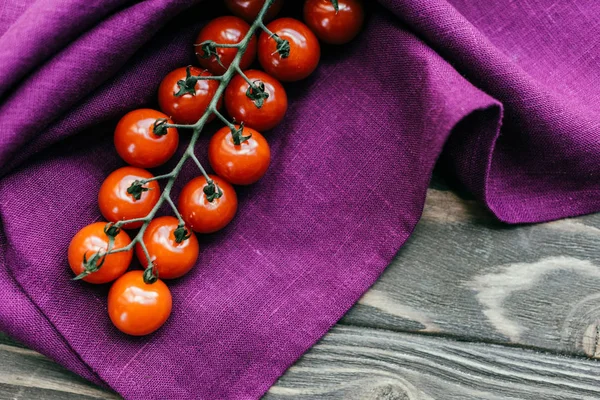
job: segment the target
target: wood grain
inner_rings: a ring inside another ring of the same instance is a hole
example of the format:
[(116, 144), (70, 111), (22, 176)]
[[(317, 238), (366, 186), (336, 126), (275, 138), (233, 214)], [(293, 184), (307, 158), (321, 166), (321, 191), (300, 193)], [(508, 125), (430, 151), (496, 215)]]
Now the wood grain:
[[(600, 399), (600, 363), (596, 361), (536, 352), (532, 350), (481, 343), (461, 342), (439, 337), (348, 326), (337, 326), (306, 354), (273, 386), (265, 397), (267, 400), (282, 399), (370, 399), (374, 400), (485, 399)], [(70, 399), (118, 399), (117, 395), (95, 387), (31, 350), (0, 344), (0, 359), (7, 362), (0, 363), (0, 399), (45, 399), (49, 400)]]
[(600, 288), (600, 214), (542, 224), (511, 227), (496, 222), (488, 211), (477, 202), (461, 198), (449, 191), (430, 189), (422, 220), (409, 241), (376, 284), (342, 320), (342, 324), (414, 332), (426, 332), (453, 336), (468, 340), (511, 344), (579, 355), (599, 356)]
[(442, 399), (446, 400), (457, 399), (547, 399), (600, 399), (600, 363), (593, 360), (569, 358), (517, 348), (480, 343), (459, 342), (444, 338), (410, 334), (356, 327), (337, 326), (317, 345), (289, 370), (269, 392), (265, 399), (399, 399)]

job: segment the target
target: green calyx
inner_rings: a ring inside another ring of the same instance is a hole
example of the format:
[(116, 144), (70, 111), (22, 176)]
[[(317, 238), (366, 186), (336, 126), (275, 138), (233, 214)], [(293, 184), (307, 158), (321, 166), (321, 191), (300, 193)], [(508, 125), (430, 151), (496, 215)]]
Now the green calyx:
[(265, 86), (263, 82), (258, 80), (254, 81), (252, 85), (249, 85), (245, 95), (254, 102), (255, 106), (260, 109), (263, 105), (265, 100), (269, 97), (269, 93), (265, 91)]
[(154, 265), (152, 264), (151, 264), (144, 270), (143, 275), (143, 279), (146, 284), (152, 284), (158, 281), (158, 271)]
[(120, 233), (121, 229), (121, 228), (112, 223), (108, 223), (104, 228), (104, 232), (108, 237), (113, 239)]
[(178, 92), (174, 94), (176, 97), (180, 97), (186, 94), (191, 94), (189, 95), (195, 96), (196, 92), (195, 86), (199, 79), (199, 77), (191, 75), (191, 68), (189, 65), (186, 69), (186, 78), (178, 81), (177, 84), (179, 88)]
[(281, 58), (288, 58), (290, 54), (290, 46), (289, 41), (280, 38), (277, 34), (273, 34), (272, 37), (276, 42), (277, 44), (276, 51), (273, 53), (277, 53), (279, 54)]
[(186, 229), (184, 225), (181, 224), (175, 229), (174, 234), (176, 243), (179, 244), (188, 239), (191, 237), (191, 233)]
[(232, 127), (231, 130), (232, 138), (235, 146), (236, 145), (240, 145), (252, 137), (252, 135), (244, 136), (243, 133), (244, 128), (243, 121), (238, 128)]
[(103, 255), (101, 251), (97, 251), (90, 259), (87, 258), (87, 254), (84, 254), (83, 259), (83, 265), (84, 269), (82, 273), (73, 278), (73, 280), (78, 280), (82, 279), (88, 275), (97, 271), (101, 268), (105, 261), (107, 255)]
[(330, 0), (336, 12), (337, 15), (339, 11), (339, 7), (338, 0)]
[(144, 186), (142, 181), (136, 180), (128, 187), (127, 192), (129, 194), (136, 200), (140, 200), (143, 192), (149, 191), (151, 189)]
[(212, 181), (208, 182), (206, 186), (204, 186), (203, 191), (206, 196), (207, 201), (212, 202), (215, 200), (220, 198), (223, 194), (222, 190), (211, 180)]
[(199, 44), (194, 45), (200, 48), (200, 52), (196, 53), (200, 58), (205, 59), (209, 59), (214, 56), (216, 60), (221, 67), (225, 68), (221, 61), (219, 54), (217, 50), (217, 44), (213, 41), (206, 41)]
[(167, 119), (165, 118), (159, 118), (154, 122), (153, 127), (153, 131), (154, 135), (159, 136), (163, 136), (167, 134), (168, 132), (167, 128), (165, 124), (167, 123)]

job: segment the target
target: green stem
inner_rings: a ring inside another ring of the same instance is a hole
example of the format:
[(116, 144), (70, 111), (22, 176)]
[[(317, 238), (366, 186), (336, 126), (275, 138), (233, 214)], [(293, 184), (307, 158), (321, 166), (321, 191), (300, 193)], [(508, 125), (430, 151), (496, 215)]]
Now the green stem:
[(235, 128), (234, 127), (234, 124), (233, 124), (226, 119), (220, 112), (216, 111), (214, 113), (225, 125), (231, 129)]
[(173, 171), (167, 174), (161, 175), (160, 175), (150, 178), (139, 181), (143, 184), (146, 184), (152, 181), (156, 181), (158, 180), (171, 178), (173, 175)]
[[(130, 244), (122, 248), (109, 250), (106, 255), (130, 250), (139, 242), (149, 263), (147, 269), (152, 267), (149, 253), (142, 239), (149, 224), (165, 201), (171, 205), (179, 220), (184, 222), (169, 195), (175, 182), (187, 160), (191, 158), (197, 166), (209, 185), (213, 182), (208, 175), (196, 156), (194, 150), (203, 128), (212, 114), (223, 117), (217, 110), (218, 101), (222, 96), (227, 86), (236, 73), (241, 70), (239, 66), (241, 59), (257, 29), (261, 28), (269, 33), (263, 23), (264, 16), (274, 0), (267, 0), (244, 38), (238, 44), (216, 45), (220, 47), (239, 48), (232, 62), (223, 75), (212, 78), (220, 83), (207, 109), (199, 120), (192, 125), (164, 124), (168, 127), (180, 128), (193, 130), (192, 136), (186, 150), (176, 165), (170, 173), (153, 178), (146, 181), (168, 178), (164, 189), (158, 201), (146, 217), (123, 221), (119, 221), (116, 225), (121, 226), (131, 222), (144, 222), (137, 235), (132, 240)], [(227, 121), (228, 126), (233, 125)]]
[(180, 225), (185, 225), (185, 223), (181, 215), (170, 196), (167, 196), (166, 199), (167, 203), (169, 203), (175, 215), (178, 220)]

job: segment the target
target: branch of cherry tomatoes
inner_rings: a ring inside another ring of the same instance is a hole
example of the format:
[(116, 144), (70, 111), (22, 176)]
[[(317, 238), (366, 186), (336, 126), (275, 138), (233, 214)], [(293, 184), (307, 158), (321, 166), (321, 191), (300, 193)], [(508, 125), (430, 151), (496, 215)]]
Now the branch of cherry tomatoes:
[[(282, 9), (283, 0), (225, 0), (225, 4), (235, 16), (220, 16), (203, 27), (194, 45), (201, 68), (191, 66), (175, 69), (164, 78), (158, 89), (159, 111), (148, 109), (132, 110), (120, 120), (115, 131), (114, 142), (118, 155), (130, 165), (113, 171), (101, 185), (98, 196), (100, 212), (108, 222), (96, 222), (81, 229), (70, 242), (67, 259), (76, 279), (97, 284), (115, 281), (109, 292), (108, 305), (110, 319), (119, 330), (132, 335), (146, 335), (163, 325), (171, 313), (172, 301), (169, 289), (161, 279), (174, 279), (184, 275), (196, 264), (200, 250), (195, 233), (213, 233), (226, 227), (235, 216), (238, 203), (234, 185), (251, 185), (266, 173), (270, 163), (270, 148), (262, 132), (272, 129), (284, 119), (288, 104), (286, 92), (281, 83), (304, 79), (317, 68), (320, 57), (319, 39), (327, 43), (341, 44), (352, 40), (362, 28), (364, 13), (360, 0), (306, 0), (304, 7), (305, 24), (293, 18), (280, 18), (264, 25)], [(205, 124), (216, 118), (226, 125), (214, 134), (208, 145), (208, 161), (216, 174), (208, 174), (196, 155), (196, 144)], [(178, 149), (180, 129), (192, 130), (191, 140), (171, 173), (155, 176), (145, 169), (160, 166), (169, 160)], [(188, 159), (196, 165), (200, 175), (184, 185), (176, 205), (171, 196), (173, 186)], [(126, 272), (132, 260), (134, 250), (144, 270)], [(175, 216), (155, 216), (166, 202)], [(257, 57), (264, 71), (248, 69)], [(140, 229), (133, 239), (123, 230)], [(222, 113), (224, 96), (226, 109), (232, 123)], [(166, 181), (162, 193), (158, 182)]]

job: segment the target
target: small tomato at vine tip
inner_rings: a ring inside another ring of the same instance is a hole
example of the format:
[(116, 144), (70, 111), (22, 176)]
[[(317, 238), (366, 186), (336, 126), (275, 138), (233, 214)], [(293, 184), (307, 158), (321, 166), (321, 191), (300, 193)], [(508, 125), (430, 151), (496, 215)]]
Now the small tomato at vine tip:
[[(197, 261), (200, 252), (198, 241), (195, 235), (190, 229), (185, 226), (180, 226), (177, 218), (170, 216), (165, 216), (154, 219), (150, 222), (145, 231), (142, 239), (148, 251), (152, 263), (158, 271), (158, 276), (162, 279), (171, 279), (178, 278), (184, 275), (194, 266)], [(148, 261), (140, 244), (136, 244), (136, 255), (142, 266), (148, 266)]]
[[(254, 22), (265, 2), (265, 0), (225, 0), (225, 3), (228, 9), (235, 15), (250, 23)], [(283, 0), (275, 0), (271, 5), (264, 16), (263, 21), (270, 21), (280, 12), (284, 2)]]
[(236, 214), (238, 202), (234, 188), (226, 180), (214, 175), (208, 175), (213, 182), (211, 186), (203, 176), (195, 178), (186, 184), (179, 197), (178, 208), (185, 222), (194, 231), (200, 233), (212, 233), (222, 229), (229, 224)]
[(265, 138), (257, 131), (251, 128), (236, 126), (235, 133), (232, 133), (231, 129), (227, 127), (222, 128), (216, 132), (210, 140), (208, 152), (209, 156), (209, 161), (214, 171), (221, 177), (233, 184), (240, 185), (248, 185), (254, 183), (264, 176), (268, 168), (270, 161), (270, 148)]
[[(97, 270), (81, 278), (84, 281), (95, 284), (107, 283), (116, 279), (125, 273), (131, 262), (133, 251), (129, 250), (102, 256), (108, 249), (109, 237), (105, 231), (108, 222), (95, 222), (81, 229), (71, 240), (68, 250), (68, 260), (71, 270), (78, 276), (86, 270)], [(116, 250), (128, 246), (131, 242), (130, 237), (123, 231), (119, 231), (114, 238), (114, 241), (112, 249)]]
[[(102, 214), (108, 221), (115, 223), (121, 221), (146, 217), (160, 199), (160, 187), (156, 181), (151, 181), (146, 183), (142, 182), (155, 177), (150, 172), (136, 167), (123, 167), (112, 172), (105, 180), (101, 186), (99, 191), (98, 198), (99, 207)], [(135, 229), (142, 226), (144, 222), (140, 222), (128, 223), (122, 227), (126, 229)]]
[[(241, 42), (251, 27), (240, 18), (232, 16), (223, 16), (214, 19), (204, 26), (197, 37), (195, 44), (195, 49), (197, 57), (201, 66), (207, 69), (214, 74), (222, 75), (231, 64), (238, 51), (238, 48), (225, 48), (207, 44), (202, 45), (203, 42), (211, 41), (217, 44), (236, 44)], [(256, 57), (257, 41), (254, 35), (249, 42), (245, 52), (242, 57), (239, 65), (241, 69), (247, 69), (252, 63)]]
[(247, 77), (254, 83), (254, 88), (251, 88), (247, 81), (240, 75), (235, 76), (231, 81), (228, 86), (225, 93), (225, 103), (228, 114), (237, 122), (243, 122), (247, 126), (262, 131), (266, 131), (271, 129), (278, 125), (283, 119), (287, 110), (288, 104), (287, 96), (284, 88), (276, 79), (261, 71), (255, 70), (249, 70), (244, 72)]
[(144, 282), (142, 271), (137, 270), (128, 272), (115, 281), (108, 294), (108, 311), (111, 321), (121, 332), (135, 336), (141, 336), (149, 334), (160, 328), (166, 321), (170, 315), (172, 308), (172, 296), (166, 284), (160, 280), (150, 284)]
[[(159, 87), (158, 94), (158, 98), (160, 109), (171, 117), (177, 124), (194, 124), (202, 117), (216, 93), (219, 86), (219, 82), (215, 80), (205, 80), (194, 78), (200, 76), (212, 76), (212, 74), (199, 68), (190, 66), (176, 69), (171, 72), (164, 78)], [(219, 98), (216, 108), (221, 110), (222, 104), (222, 98)], [(212, 115), (208, 119), (209, 122), (216, 117)]]
[(268, 24), (267, 28), (279, 37), (279, 41), (265, 32), (261, 33), (258, 43), (258, 59), (265, 72), (279, 80), (285, 82), (297, 81), (305, 78), (313, 72), (318, 65), (320, 57), (320, 46), (317, 38), (314, 34), (306, 25), (299, 21), (291, 18), (280, 18)]
[(164, 123), (174, 123), (166, 115), (158, 111), (149, 109), (139, 109), (130, 112), (123, 116), (117, 125), (114, 136), (114, 142), (117, 152), (124, 161), (132, 166), (144, 168), (152, 168), (162, 165), (171, 158), (177, 149), (179, 138), (177, 129), (161, 127)]
[(304, 6), (303, 13), (305, 22), (308, 26), (316, 35), (320, 39), (324, 42), (331, 44), (343, 44), (352, 40), (360, 31), (364, 21), (364, 11), (361, 0), (338, 0), (338, 9), (337, 12), (331, 0), (306, 0)]

